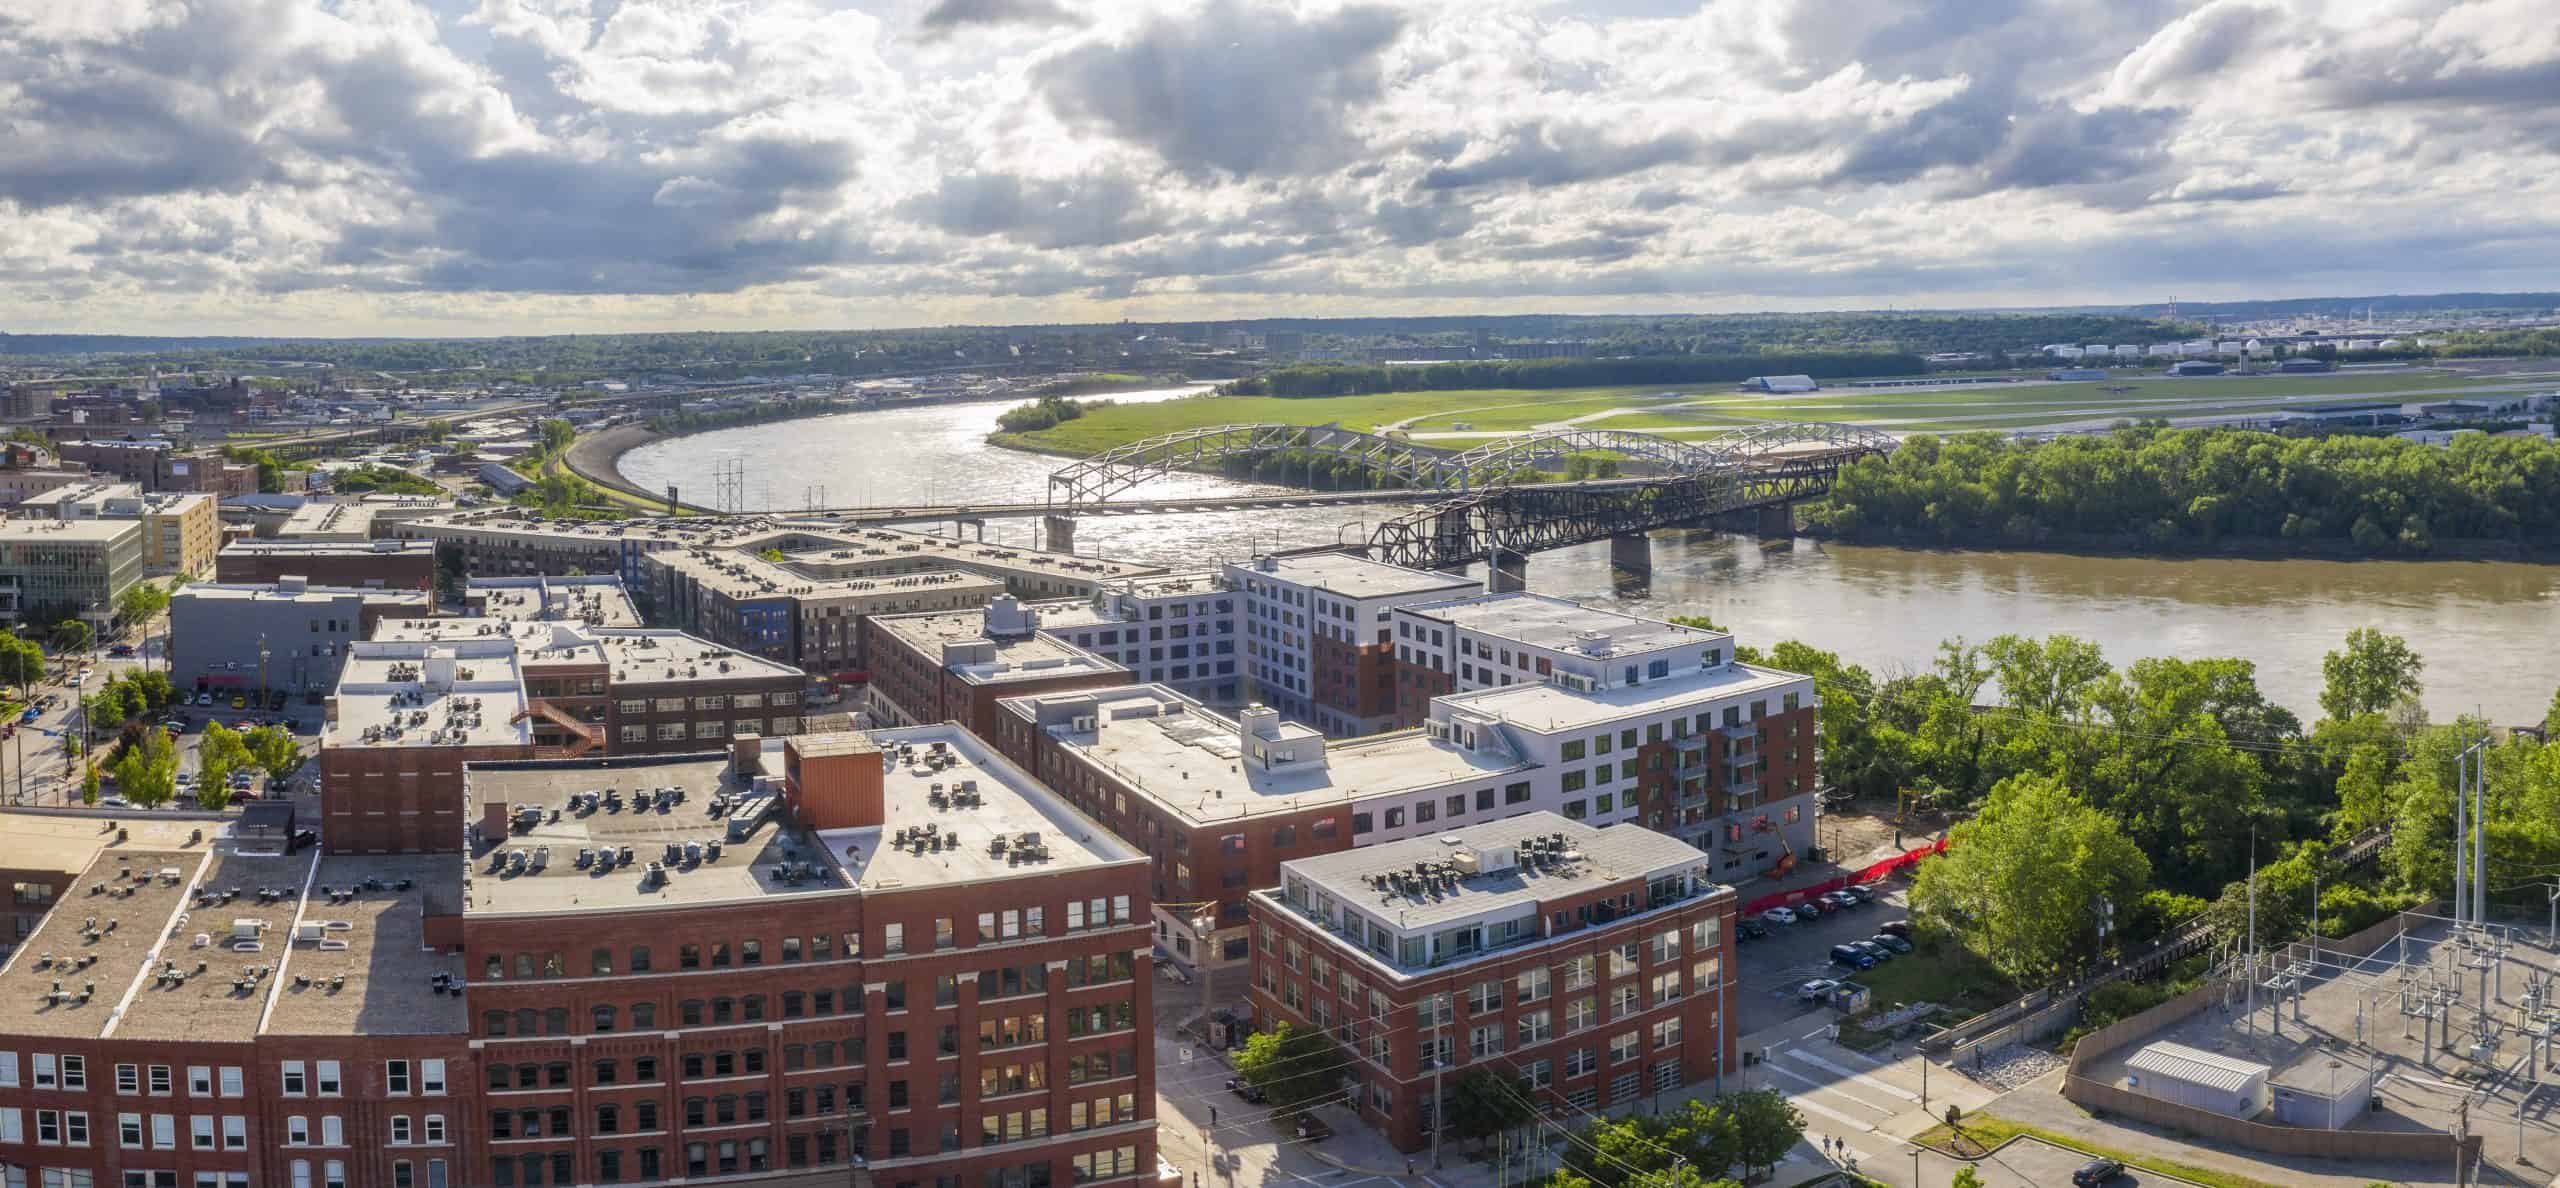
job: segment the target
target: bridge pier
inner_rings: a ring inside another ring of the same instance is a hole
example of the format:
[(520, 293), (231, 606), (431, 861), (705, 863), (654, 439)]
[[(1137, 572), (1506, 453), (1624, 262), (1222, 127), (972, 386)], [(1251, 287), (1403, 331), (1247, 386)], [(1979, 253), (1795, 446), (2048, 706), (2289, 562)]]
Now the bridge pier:
[(1485, 588), (1488, 593), (1505, 593), (1525, 590), (1527, 586), (1528, 554), (1496, 549), (1488, 556)]
[(1067, 515), (1049, 514), (1042, 517), (1043, 547), (1048, 551), (1073, 554), (1075, 548), (1075, 518)]
[(954, 539), (962, 539), (964, 532), (971, 528), (975, 528), (975, 540), (982, 544), (985, 539), (986, 520), (982, 518), (970, 517), (968, 518), (958, 518), (953, 521)]
[(1641, 532), (1613, 535), (1610, 539), (1610, 564), (1614, 575), (1649, 579), (1652, 570), (1649, 535)]

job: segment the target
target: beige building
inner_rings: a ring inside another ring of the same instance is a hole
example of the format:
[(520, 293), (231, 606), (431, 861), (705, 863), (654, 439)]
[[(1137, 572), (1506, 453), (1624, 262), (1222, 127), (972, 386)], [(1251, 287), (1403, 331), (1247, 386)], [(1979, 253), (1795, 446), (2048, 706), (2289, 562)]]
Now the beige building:
[(210, 574), (223, 539), (216, 495), (179, 491), (147, 492), (133, 483), (92, 481), (31, 495), (19, 504), (23, 515), (67, 521), (132, 520), (142, 524), (142, 548), (146, 572), (152, 576)]

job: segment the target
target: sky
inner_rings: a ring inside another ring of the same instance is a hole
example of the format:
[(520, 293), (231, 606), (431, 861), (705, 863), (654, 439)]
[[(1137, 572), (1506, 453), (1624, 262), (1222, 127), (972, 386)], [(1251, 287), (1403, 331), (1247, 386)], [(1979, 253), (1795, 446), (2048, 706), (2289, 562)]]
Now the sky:
[(2540, 0), (334, 0), (0, 0), (0, 331), (456, 335), (1404, 314), (1718, 311), (2019, 305), (2552, 288), (2560, 279), (2560, 23)]

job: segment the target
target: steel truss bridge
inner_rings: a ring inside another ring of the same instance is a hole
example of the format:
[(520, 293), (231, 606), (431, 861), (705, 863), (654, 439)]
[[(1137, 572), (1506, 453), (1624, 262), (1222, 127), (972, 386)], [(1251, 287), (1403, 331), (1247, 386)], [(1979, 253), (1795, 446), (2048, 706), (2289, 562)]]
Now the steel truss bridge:
[[(1203, 467), (1228, 457), (1306, 451), (1354, 459), (1387, 484), (1412, 490), (1449, 492), (1441, 501), (1377, 525), (1365, 550), (1374, 559), (1417, 568), (1442, 569), (1671, 527), (1700, 525), (1741, 513), (1781, 507), (1826, 493), (1840, 469), (1862, 458), (1885, 455), (1899, 444), (1888, 435), (1853, 425), (1779, 421), (1691, 442), (1629, 431), (1566, 429), (1527, 433), (1458, 452), (1333, 426), (1229, 425), (1182, 431), (1127, 444), (1062, 468), (1051, 477), (1050, 515), (1111, 511), (1110, 496), (1161, 475)], [(1633, 477), (1572, 482), (1512, 481), (1574, 452), (1604, 454), (1623, 460)]]

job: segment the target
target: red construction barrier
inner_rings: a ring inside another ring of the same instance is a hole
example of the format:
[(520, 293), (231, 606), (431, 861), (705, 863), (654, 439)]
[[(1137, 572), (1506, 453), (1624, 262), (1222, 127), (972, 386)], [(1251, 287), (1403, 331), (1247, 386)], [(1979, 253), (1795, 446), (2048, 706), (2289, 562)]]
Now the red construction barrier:
[(1851, 884), (1863, 884), (1879, 880), (1918, 863), (1922, 858), (1945, 852), (1947, 841), (1943, 839), (1905, 852), (1854, 873), (1816, 884), (1771, 894), (1745, 903), (1740, 911), (1743, 916), (1750, 917), (1773, 907), (1795, 905)]

